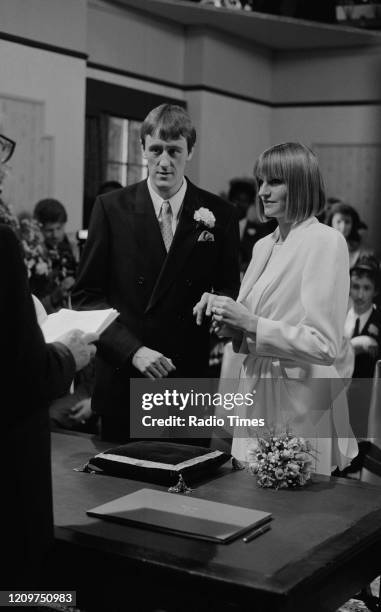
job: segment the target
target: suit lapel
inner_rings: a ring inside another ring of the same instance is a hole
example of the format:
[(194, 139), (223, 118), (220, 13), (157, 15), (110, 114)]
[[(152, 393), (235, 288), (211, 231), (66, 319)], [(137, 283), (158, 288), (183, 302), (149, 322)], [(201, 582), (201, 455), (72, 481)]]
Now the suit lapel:
[[(198, 192), (197, 188), (188, 181), (187, 188), (178, 223), (170, 249), (162, 267), (147, 307), (146, 312), (153, 307), (177, 276), (183, 265), (193, 248), (198, 238), (200, 231), (193, 217), (196, 209), (200, 207)], [(160, 228), (159, 233), (161, 238)]]

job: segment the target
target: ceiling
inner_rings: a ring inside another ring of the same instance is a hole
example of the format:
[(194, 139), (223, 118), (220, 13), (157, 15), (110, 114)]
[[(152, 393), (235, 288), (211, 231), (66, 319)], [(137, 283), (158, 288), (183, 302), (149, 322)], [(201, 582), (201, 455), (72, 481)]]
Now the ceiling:
[(222, 9), (181, 0), (109, 0), (110, 3), (135, 9), (143, 13), (148, 13), (184, 26), (205, 27), (237, 36), (272, 50), (289, 50), (357, 47), (366, 46), (381, 45), (381, 32), (367, 30), (335, 24), (329, 24), (300, 20), (292, 18), (238, 10)]

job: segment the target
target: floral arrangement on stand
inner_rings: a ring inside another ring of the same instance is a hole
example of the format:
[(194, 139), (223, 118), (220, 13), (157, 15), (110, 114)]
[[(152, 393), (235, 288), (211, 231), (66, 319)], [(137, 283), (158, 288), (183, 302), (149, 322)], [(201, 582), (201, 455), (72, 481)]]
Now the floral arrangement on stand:
[(24, 216), (19, 220), (8, 205), (0, 198), (0, 222), (9, 225), (19, 238), (23, 250), (24, 260), (29, 278), (33, 276), (40, 277), (46, 277), (50, 274), (51, 263), (45, 249), (43, 237), (38, 222), (31, 218)]
[(260, 487), (277, 489), (288, 488), (296, 488), (304, 486), (310, 480), (311, 474), (311, 466), (315, 456), (313, 450), (309, 441), (303, 438), (294, 436), (289, 432), (285, 432), (279, 435), (275, 435), (275, 433), (270, 431), (268, 435), (264, 437), (258, 438), (257, 446), (248, 452), (249, 471), (257, 477), (257, 483)]
[(46, 277), (49, 275), (51, 268), (51, 263), (49, 258), (46, 253), (40, 228), (38, 223), (34, 219), (26, 218), (27, 217), (20, 219), (19, 226), (20, 228), (19, 233), (24, 253), (24, 261), (27, 268), (28, 276), (29, 278), (34, 275), (40, 277)]

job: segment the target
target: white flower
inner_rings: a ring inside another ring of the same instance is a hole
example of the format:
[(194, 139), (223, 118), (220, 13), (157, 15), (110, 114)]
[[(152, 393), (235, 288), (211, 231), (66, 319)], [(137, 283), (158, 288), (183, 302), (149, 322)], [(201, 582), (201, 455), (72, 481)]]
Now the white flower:
[(213, 228), (215, 225), (215, 221), (216, 221), (215, 217), (212, 212), (208, 209), (204, 207), (200, 207), (199, 209), (195, 211), (194, 216), (194, 220), (198, 223), (204, 225), (209, 228)]
[(49, 271), (49, 269), (47, 263), (43, 261), (39, 261), (36, 265), (35, 268), (36, 274), (39, 275), (48, 275)]

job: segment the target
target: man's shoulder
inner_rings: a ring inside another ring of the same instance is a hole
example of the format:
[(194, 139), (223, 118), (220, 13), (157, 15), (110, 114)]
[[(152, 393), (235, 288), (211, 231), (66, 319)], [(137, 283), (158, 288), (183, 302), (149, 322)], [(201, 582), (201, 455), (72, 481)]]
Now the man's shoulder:
[(381, 328), (381, 313), (380, 309), (376, 306), (374, 306), (372, 311), (368, 319), (367, 324), (373, 324), (377, 326), (379, 328)]
[(6, 250), (20, 251), (20, 242), (12, 228), (6, 224), (0, 223), (0, 246), (1, 250), (5, 251)]
[(114, 207), (125, 206), (133, 203), (136, 199), (137, 193), (145, 188), (147, 183), (146, 180), (144, 180), (122, 188), (103, 194), (99, 198), (106, 210)]

